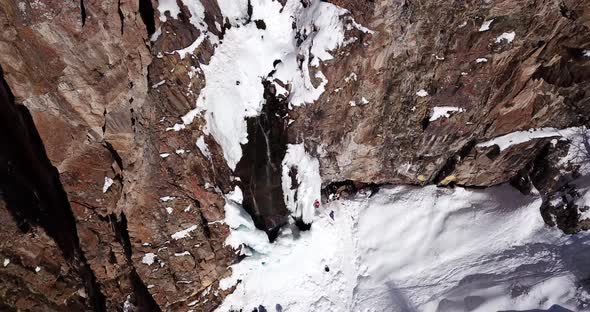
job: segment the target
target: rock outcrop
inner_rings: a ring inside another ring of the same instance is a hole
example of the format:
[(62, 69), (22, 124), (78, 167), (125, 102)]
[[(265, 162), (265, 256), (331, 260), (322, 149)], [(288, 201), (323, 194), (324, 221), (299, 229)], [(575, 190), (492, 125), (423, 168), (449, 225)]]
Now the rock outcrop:
[[(154, 32), (155, 17), (151, 1), (88, 1), (61, 3), (50, 1), (3, 1), (0, 7), (0, 20), (3, 26), (0, 38), (0, 64), (4, 70), (4, 76), (21, 109), (30, 111), (31, 121), (25, 130), (38, 132), (45, 150), (41, 153), (30, 153), (27, 157), (46, 157), (57, 170), (69, 203), (67, 212), (72, 216), (72, 228), (64, 228), (61, 235), (79, 239), (79, 256), (68, 256), (58, 237), (43, 235), (43, 219), (21, 221), (27, 230), (20, 235), (23, 245), (3, 241), (2, 256), (11, 259), (14, 283), (1, 285), (12, 291), (3, 291), (0, 301), (12, 308), (28, 308), (34, 310), (80, 310), (113, 311), (136, 307), (140, 312), (184, 308), (189, 302), (198, 301), (194, 309), (211, 310), (221, 299), (217, 291), (208, 291), (228, 270), (236, 255), (223, 244), (228, 232), (227, 227), (219, 222), (223, 217), (224, 200), (222, 194), (229, 186), (229, 172), (220, 153), (212, 146), (210, 158), (202, 154), (194, 147), (199, 133), (188, 131), (173, 137), (162, 117), (181, 115), (193, 104), (185, 99), (178, 101), (183, 107), (167, 107), (179, 89), (154, 89), (150, 83), (161, 70), (169, 72), (173, 65), (150, 65), (158, 47), (151, 47), (148, 31)], [(96, 289), (90, 289), (81, 271), (84, 267), (95, 280)], [(46, 283), (51, 277), (65, 275), (54, 291), (43, 291), (54, 285)], [(20, 301), (11, 299), (22, 289), (35, 294)], [(44, 268), (36, 275), (27, 273), (32, 265)], [(19, 232), (7, 225), (5, 238)], [(90, 290), (104, 299), (90, 302)], [(25, 255), (15, 247), (31, 249)], [(185, 236), (173, 236), (184, 230)], [(13, 212), (21, 207), (8, 207)]]
[[(330, 81), (319, 101), (295, 111), (296, 121), (291, 127), (292, 142), (304, 142), (320, 159), (324, 183), (349, 180), (362, 182), (422, 184), (443, 182), (448, 176), (456, 184), (467, 186), (490, 186), (510, 181), (544, 153), (557, 153), (554, 148), (544, 151), (552, 138), (528, 141), (497, 152), (494, 147), (480, 147), (476, 144), (516, 131), (546, 127), (563, 128), (588, 125), (590, 113), (590, 58), (584, 53), (590, 49), (590, 5), (584, 1), (543, 1), (534, 4), (526, 1), (469, 1), (462, 3), (450, 1), (331, 1), (350, 10), (358, 22), (373, 30), (373, 34), (356, 34), (356, 42), (340, 50), (337, 59), (321, 68)], [(437, 109), (458, 108), (440, 116), (435, 116)], [(556, 190), (555, 186), (547, 186), (546, 191)]]
[[(576, 191), (567, 187), (578, 175), (579, 164), (560, 161), (570, 152), (572, 142), (553, 135), (504, 147), (484, 143), (496, 137), (534, 128), (580, 128), (590, 125), (590, 3), (582, 0), (486, 1), (328, 0), (348, 10), (360, 26), (346, 29), (347, 44), (333, 52), (334, 58), (318, 65), (328, 82), (319, 100), (284, 113), (283, 108), (268, 108), (264, 127), (256, 131), (257, 119), (251, 119), (249, 132), (259, 137), (243, 149), (245, 157), (233, 176), (220, 145), (202, 129), (206, 119), (199, 117), (187, 125), (180, 118), (193, 108), (206, 82), (200, 66), (208, 64), (228, 29), (233, 27), (215, 0), (201, 0), (203, 25), (191, 20), (198, 12), (175, 0), (179, 12), (160, 10), (156, 0), (59, 2), (0, 0), (0, 64), (6, 84), (0, 113), (3, 119), (0, 209), (0, 265), (0, 309), (43, 311), (187, 311), (212, 311), (230, 290), (219, 289), (219, 280), (232, 273), (229, 266), (239, 258), (225, 243), (230, 229), (223, 223), (225, 195), (236, 185), (257, 187), (244, 200), (267, 200), (256, 225), (267, 230), (277, 229), (288, 212), (284, 206), (271, 210), (280, 193), (265, 194), (263, 188), (279, 189), (277, 170), (283, 150), (256, 164), (265, 133), (275, 133), (271, 144), (304, 143), (308, 151), (319, 159), (323, 185), (335, 189), (370, 184), (452, 184), (481, 187), (510, 182), (526, 193), (538, 189), (547, 196), (544, 214), (549, 224), (562, 206), (578, 209), (565, 199)], [(568, 212), (556, 218), (568, 224), (573, 219)], [(268, 105), (285, 101), (265, 94)], [(561, 196), (565, 202), (551, 206), (551, 199)], [(209, 35), (196, 47), (191, 46), (208, 31)], [(588, 228), (570, 223), (564, 229)], [(263, 21), (244, 21), (264, 28)], [(247, 182), (264, 176), (266, 183)], [(287, 130), (275, 128), (282, 123), (287, 123)], [(248, 161), (260, 166), (251, 171)]]

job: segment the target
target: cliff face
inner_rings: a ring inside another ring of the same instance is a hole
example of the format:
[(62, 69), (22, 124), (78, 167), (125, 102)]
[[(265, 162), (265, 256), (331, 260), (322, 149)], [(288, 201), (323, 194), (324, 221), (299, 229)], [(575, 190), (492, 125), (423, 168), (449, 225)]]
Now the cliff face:
[[(229, 267), (238, 257), (225, 243), (230, 229), (223, 223), (225, 195), (236, 185), (256, 188), (244, 195), (246, 209), (262, 199), (265, 207), (250, 209), (260, 227), (271, 231), (284, 223), (288, 210), (275, 204), (281, 190), (277, 177), (285, 143), (304, 143), (307, 150), (319, 159), (323, 186), (342, 181), (382, 184), (453, 184), (482, 187), (511, 182), (526, 193), (534, 187), (551, 196), (560, 192), (579, 174), (579, 161), (563, 163), (560, 159), (569, 153), (573, 141), (553, 141), (561, 135), (546, 135), (501, 147), (484, 142), (517, 131), (536, 128), (559, 129), (588, 126), (590, 113), (590, 4), (585, 1), (447, 1), (328, 1), (350, 11), (341, 18), (354, 18), (345, 34), (347, 41), (311, 71), (321, 71), (327, 81), (318, 100), (289, 110), (267, 107), (262, 116), (247, 121), (252, 145), (245, 145), (235, 176), (220, 143), (205, 128), (206, 118), (196, 118), (190, 123), (178, 122), (193, 108), (207, 82), (202, 71), (222, 44), (227, 31), (255, 23), (260, 30), (267, 29), (264, 21), (252, 19), (252, 5), (248, 2), (249, 17), (238, 21), (224, 15), (217, 0), (200, 0), (202, 11), (186, 5), (190, 1), (87, 1), (73, 2), (0, 0), (0, 64), (6, 84), (2, 103), (3, 133), (3, 183), (0, 219), (7, 226), (1, 230), (0, 258), (10, 262), (1, 269), (0, 306), (7, 309), (112, 311), (135, 307), (140, 311), (194, 309), (211, 312), (230, 290), (218, 290), (218, 281), (231, 273)], [(275, 87), (264, 86), (264, 98), (269, 105), (287, 105)], [(266, 134), (274, 135), (272, 154)], [(311, 80), (316, 88), (322, 82), (317, 76)]]
[[(2, 1), (0, 18), (3, 28), (0, 37), (0, 62), (7, 82), (18, 104), (3, 102), (2, 115), (9, 120), (8, 109), (16, 109), (30, 112), (31, 122), (17, 124), (21, 128), (12, 128), (14, 133), (38, 132), (43, 145), (13, 156), (23, 161), (22, 171), (45, 157), (56, 169), (62, 184), (50, 190), (45, 183), (27, 187), (42, 205), (51, 205), (40, 191), (50, 193), (63, 187), (68, 200), (64, 213), (72, 219), (71, 227), (60, 224), (67, 221), (53, 210), (39, 207), (36, 219), (19, 219), (24, 233), (7, 226), (6, 237), (13, 234), (22, 245), (3, 239), (2, 256), (10, 261), (8, 275), (14, 283), (2, 284), (2, 302), (13, 308), (31, 308), (35, 310), (61, 309), (63, 296), (74, 298), (79, 310), (91, 309), (111, 311), (135, 304), (141, 311), (163, 309), (196, 296), (226, 273), (235, 255), (222, 245), (228, 232), (224, 225), (211, 223), (223, 219), (223, 196), (212, 186), (227, 190), (229, 175), (223, 165), (212, 166), (210, 161), (194, 148), (195, 137), (169, 139), (162, 118), (166, 107), (148, 83), (148, 71), (152, 58), (146, 25), (154, 26), (153, 6), (149, 1), (88, 1), (60, 3), (52, 1), (19, 2)], [(74, 251), (66, 249), (59, 238), (46, 227), (44, 222), (54, 222), (49, 226), (60, 227), (58, 235), (80, 241), (69, 243), (80, 246)], [(95, 282), (95, 290), (102, 299), (92, 301), (81, 269), (86, 269)], [(32, 297), (18, 301), (11, 299), (21, 289), (31, 289)], [(171, 238), (173, 234), (188, 229), (189, 235), (180, 239)], [(14, 139), (6, 144), (8, 150), (25, 143)], [(46, 174), (37, 170), (27, 175), (27, 179), (35, 181), (35, 175)], [(211, 298), (205, 306), (214, 306), (219, 299)], [(39, 273), (33, 272), (36, 265), (43, 268)], [(6, 215), (4, 224), (13, 224)], [(165, 153), (172, 154), (169, 158), (160, 157)], [(65, 275), (66, 281), (60, 281), (59, 275)], [(18, 211), (23, 205), (8, 210)]]
[[(528, 175), (533, 161), (538, 157), (547, 158), (546, 154), (558, 153), (559, 146), (545, 149), (551, 139), (531, 141), (498, 151), (476, 144), (516, 131), (547, 127), (562, 128), (587, 125), (590, 106), (590, 58), (583, 53), (589, 49), (590, 5), (583, 1), (467, 1), (460, 4), (453, 1), (420, 2), (406, 1), (333, 1), (352, 12), (359, 22), (375, 32), (371, 35), (360, 36), (356, 42), (339, 52), (340, 58), (324, 67), (330, 84), (319, 100), (296, 111), (297, 117), (291, 132), (293, 141), (302, 141), (320, 156), (324, 182), (348, 180), (378, 183), (438, 183), (451, 175), (455, 183), (468, 186), (488, 186), (506, 182), (518, 175)], [(552, 190), (556, 185), (538, 185), (539, 189)]]

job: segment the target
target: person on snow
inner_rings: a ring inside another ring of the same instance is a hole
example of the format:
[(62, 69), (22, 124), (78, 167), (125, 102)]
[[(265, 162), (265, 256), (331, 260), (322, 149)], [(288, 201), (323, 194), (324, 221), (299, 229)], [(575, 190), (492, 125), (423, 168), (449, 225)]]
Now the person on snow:
[(317, 210), (320, 206), (320, 203), (318, 199), (316, 199), (314, 203), (314, 206)]

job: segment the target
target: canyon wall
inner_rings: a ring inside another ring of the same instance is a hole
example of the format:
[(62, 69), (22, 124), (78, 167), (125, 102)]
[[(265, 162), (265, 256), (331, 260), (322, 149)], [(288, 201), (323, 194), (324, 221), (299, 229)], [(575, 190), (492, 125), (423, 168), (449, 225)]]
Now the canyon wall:
[[(319, 159), (323, 187), (347, 181), (366, 184), (398, 184), (484, 187), (510, 182), (524, 192), (538, 191), (549, 197), (563, 192), (579, 174), (580, 160), (565, 163), (559, 160), (570, 152), (572, 143), (555, 135), (513, 144), (505, 148), (484, 142), (510, 133), (538, 128), (575, 128), (584, 133), (590, 114), (590, 3), (582, 0), (490, 1), (329, 0), (347, 11), (346, 43), (332, 52), (333, 59), (320, 62), (311, 72), (321, 71), (327, 81), (318, 100), (286, 111), (268, 106), (263, 115), (247, 122), (252, 144), (243, 146), (244, 156), (234, 175), (220, 144), (204, 128), (205, 118), (182, 124), (182, 117), (193, 108), (207, 82), (202, 72), (230, 29), (252, 23), (264, 31), (264, 21), (246, 19), (237, 25), (224, 16), (216, 0), (202, 0), (202, 13), (178, 0), (165, 11), (169, 1), (123, 0), (65, 2), (0, 0), (0, 66), (2, 70), (2, 175), (0, 249), (0, 308), (8, 310), (57, 311), (65, 310), (126, 311), (212, 311), (230, 290), (220, 290), (217, 283), (232, 272), (229, 266), (240, 258), (224, 244), (230, 229), (223, 223), (225, 196), (236, 185), (258, 188), (245, 196), (245, 202), (261, 199), (266, 201), (256, 224), (266, 230), (277, 229), (289, 212), (283, 207), (275, 208), (278, 193), (266, 194), (264, 188), (278, 192), (276, 168), (285, 152), (284, 143), (303, 143), (308, 152)], [(264, 88), (267, 105), (285, 105), (286, 98), (270, 87)], [(267, 157), (263, 150), (270, 149), (267, 133), (272, 134), (273, 154)], [(322, 80), (312, 75), (316, 88)], [(193, 23), (199, 12), (201, 24)], [(578, 224), (566, 227), (578, 231)], [(201, 37), (199, 45), (188, 50)]]

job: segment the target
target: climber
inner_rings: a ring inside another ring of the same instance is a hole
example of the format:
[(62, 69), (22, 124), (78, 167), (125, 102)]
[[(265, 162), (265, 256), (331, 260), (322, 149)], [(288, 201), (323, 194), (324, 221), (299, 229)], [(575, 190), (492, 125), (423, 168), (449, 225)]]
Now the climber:
[(318, 199), (316, 199), (314, 203), (314, 206), (317, 210), (320, 206), (320, 203)]

